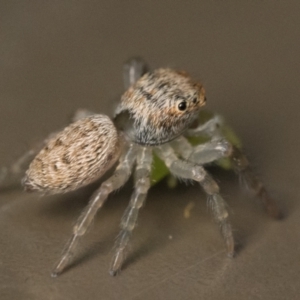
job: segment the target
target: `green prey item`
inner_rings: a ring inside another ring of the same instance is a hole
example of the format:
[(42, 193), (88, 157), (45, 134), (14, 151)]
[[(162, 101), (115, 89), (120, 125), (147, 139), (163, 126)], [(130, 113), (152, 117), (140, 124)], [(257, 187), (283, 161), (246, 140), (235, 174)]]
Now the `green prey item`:
[[(177, 183), (177, 179), (171, 175), (170, 171), (162, 160), (154, 153), (153, 156), (153, 166), (151, 174), (151, 178), (152, 186), (159, 182), (163, 179), (168, 176), (167, 181), (168, 187), (172, 188), (176, 187)], [(221, 133), (228, 141), (239, 149), (243, 148), (242, 147), (241, 141), (231, 127), (227, 125), (225, 125), (220, 128)], [(188, 141), (194, 146), (208, 142), (210, 138), (203, 136), (193, 136), (191, 137), (187, 137)], [(232, 170), (233, 168), (232, 164), (229, 158), (221, 158), (214, 163), (225, 170)], [(202, 124), (209, 120), (213, 117), (213, 113), (208, 111), (204, 110), (199, 113), (199, 123)]]

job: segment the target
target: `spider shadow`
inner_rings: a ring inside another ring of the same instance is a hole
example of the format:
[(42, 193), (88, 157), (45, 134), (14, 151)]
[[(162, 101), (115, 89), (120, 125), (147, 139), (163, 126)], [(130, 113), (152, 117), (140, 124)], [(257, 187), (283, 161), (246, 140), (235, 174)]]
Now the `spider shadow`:
[(103, 238), (102, 236), (101, 241), (96, 242), (91, 246), (90, 244), (88, 249), (81, 250), (74, 258), (71, 263), (67, 265), (63, 272), (64, 275), (66, 273), (73, 269), (75, 269), (80, 266), (86, 262), (91, 261), (96, 258), (99, 254), (106, 254), (110, 251), (110, 247), (106, 241), (109, 238)]
[[(226, 201), (229, 205), (230, 221), (232, 224), (235, 241), (235, 256), (238, 256), (247, 246), (247, 245), (252, 238), (261, 232), (261, 228), (268, 226), (275, 222), (284, 222), (288, 216), (289, 216), (293, 206), (295, 207), (295, 203), (291, 203), (288, 205), (281, 200), (287, 197), (283, 193), (274, 190), (265, 185), (266, 189), (272, 198), (274, 197), (276, 204), (280, 211), (280, 215), (277, 217), (270, 216), (267, 212), (260, 198), (255, 195), (251, 190), (249, 190), (245, 184), (234, 171), (227, 171), (222, 169), (212, 168), (212, 172), (221, 184), (221, 193), (224, 192)], [(227, 197), (227, 193), (232, 195)], [(254, 170), (255, 174), (259, 173)], [(263, 183), (267, 180), (262, 180)], [(258, 177), (261, 179), (262, 175)], [(237, 199), (233, 199), (236, 197), (237, 195)]]
[(0, 194), (1, 192), (1, 194), (8, 193), (16, 191), (22, 191), (22, 189), (20, 185), (21, 184), (17, 184), (18, 183), (14, 184), (1, 186)]

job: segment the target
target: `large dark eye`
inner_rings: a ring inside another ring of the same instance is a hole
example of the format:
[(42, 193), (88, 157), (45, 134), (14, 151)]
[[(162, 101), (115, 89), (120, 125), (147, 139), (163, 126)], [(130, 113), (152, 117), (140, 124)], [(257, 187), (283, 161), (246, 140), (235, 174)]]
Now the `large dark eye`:
[(187, 106), (186, 102), (181, 102), (178, 104), (178, 108), (180, 111), (184, 111), (187, 107)]

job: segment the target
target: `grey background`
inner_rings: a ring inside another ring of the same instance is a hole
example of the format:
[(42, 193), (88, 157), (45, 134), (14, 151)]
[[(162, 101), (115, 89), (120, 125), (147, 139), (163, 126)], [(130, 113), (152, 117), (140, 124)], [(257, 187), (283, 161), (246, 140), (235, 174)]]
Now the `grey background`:
[[(150, 191), (145, 208), (140, 213), (139, 224), (133, 235), (130, 253), (120, 276), (113, 278), (107, 275), (113, 243), (118, 231), (119, 221), (128, 201), (132, 189), (130, 184), (112, 196), (98, 216), (91, 231), (83, 240), (81, 249), (69, 269), (57, 279), (50, 278), (50, 271), (71, 231), (72, 225), (92, 192), (93, 186), (74, 193), (44, 198), (15, 189), (0, 193), (0, 299), (265, 299), (299, 299), (300, 252), (299, 221), (299, 145), (298, 136), (300, 103), (299, 66), (300, 1), (231, 1), (0, 1), (0, 165), (8, 165), (35, 142), (67, 124), (70, 116), (79, 106), (110, 114), (122, 91), (122, 63), (133, 55), (142, 55), (153, 68), (165, 66), (186, 70), (201, 79), (207, 90), (208, 107), (224, 115), (242, 139), (246, 150), (256, 170), (284, 211), (286, 217), (281, 221), (274, 221), (264, 214), (259, 204), (241, 190), (235, 175), (223, 171), (214, 173), (231, 210), (231, 218), (239, 248), (237, 257), (231, 260), (226, 257), (222, 240), (206, 206), (205, 196), (197, 185), (183, 186), (170, 191), (163, 181)], [(183, 212), (189, 202), (195, 203), (189, 218), (184, 217)]]

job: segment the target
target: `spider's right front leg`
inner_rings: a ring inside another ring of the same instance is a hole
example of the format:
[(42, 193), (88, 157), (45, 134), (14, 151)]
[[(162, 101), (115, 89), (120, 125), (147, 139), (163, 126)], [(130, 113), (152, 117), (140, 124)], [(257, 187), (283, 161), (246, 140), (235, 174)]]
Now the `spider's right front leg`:
[(90, 200), (87, 206), (78, 219), (73, 229), (73, 235), (67, 243), (64, 249), (60, 260), (55, 267), (52, 273), (52, 277), (55, 277), (61, 273), (65, 268), (71, 259), (78, 244), (79, 238), (84, 235), (91, 224), (98, 210), (102, 207), (108, 196), (112, 191), (116, 190), (122, 186), (128, 179), (130, 175), (133, 164), (136, 158), (136, 152), (137, 150), (135, 145), (131, 144), (128, 150), (125, 154), (121, 156), (119, 163), (113, 175), (108, 179), (102, 183), (99, 189), (95, 191)]
[(225, 201), (222, 197), (219, 192), (219, 188), (217, 184), (213, 179), (205, 170), (202, 166), (196, 164), (191, 162), (179, 159), (170, 145), (165, 144), (156, 148), (158, 156), (166, 163), (166, 165), (174, 175), (182, 178), (194, 180), (199, 182), (208, 197), (210, 206), (212, 210), (216, 222), (220, 227), (221, 233), (225, 242), (227, 249), (227, 253), (230, 258), (234, 255), (234, 240), (232, 232), (231, 226), (228, 220), (229, 215), (227, 209), (227, 205)]

